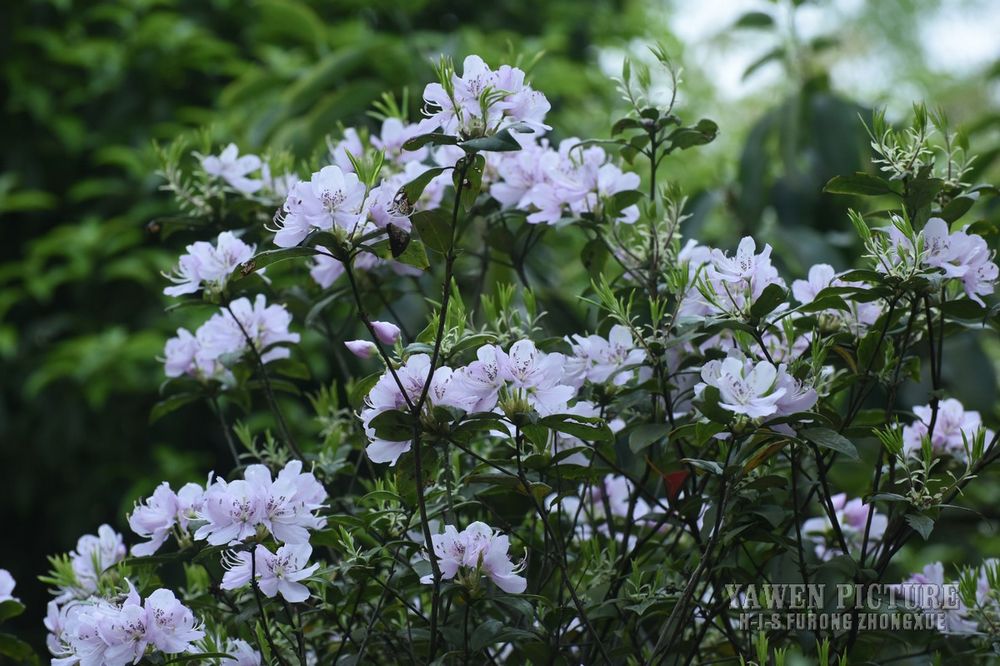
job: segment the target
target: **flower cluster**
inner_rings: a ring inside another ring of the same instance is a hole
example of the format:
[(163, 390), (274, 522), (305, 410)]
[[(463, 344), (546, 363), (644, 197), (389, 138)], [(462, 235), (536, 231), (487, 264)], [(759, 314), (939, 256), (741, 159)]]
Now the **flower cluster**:
[(882, 229), (888, 236), (888, 246), (885, 251), (877, 255), (877, 270), (892, 274), (900, 265), (936, 269), (943, 274), (943, 278), (958, 280), (969, 298), (983, 306), (981, 296), (993, 293), (1000, 271), (986, 242), (981, 236), (962, 230), (950, 232), (947, 222), (940, 218), (931, 218), (916, 236), (915, 241), (902, 232), (896, 224), (891, 224)]
[[(646, 359), (646, 352), (635, 344), (632, 334), (627, 327), (617, 324), (611, 328), (607, 338), (596, 335), (574, 335), (567, 339), (573, 352), (571, 357), (567, 359), (567, 375), (572, 378), (572, 384), (578, 388), (585, 381), (600, 384), (610, 381), (616, 385), (624, 385), (635, 377), (635, 369), (643, 365)], [(647, 367), (644, 374), (650, 374)]]
[[(488, 412), (498, 407), (502, 390), (508, 399), (505, 404), (522, 405), (536, 409), (541, 414), (554, 414), (565, 410), (577, 390), (565, 383), (565, 358), (561, 353), (541, 353), (530, 340), (522, 340), (511, 345), (509, 353), (494, 345), (483, 346), (477, 352), (477, 360), (458, 370), (445, 366), (437, 368), (431, 378), (427, 393), (429, 405), (453, 407), (469, 412)], [(430, 357), (424, 353), (409, 356), (405, 364), (394, 371), (386, 371), (368, 394), (361, 418), (371, 443), (366, 450), (371, 461), (395, 463), (401, 454), (410, 449), (410, 440), (392, 441), (379, 438), (371, 424), (374, 418), (385, 411), (407, 409), (419, 402), (430, 373)]]
[[(895, 587), (906, 602), (922, 608), (925, 613), (941, 619), (939, 630), (947, 634), (974, 634), (980, 631), (978, 623), (974, 618), (970, 608), (963, 600), (959, 582), (946, 582), (944, 566), (940, 561), (925, 565), (920, 572), (914, 574)], [(990, 607), (994, 612), (1000, 609), (990, 595), (991, 588), (987, 571), (997, 565), (997, 560), (987, 560), (979, 569), (976, 576), (974, 593), (975, 601), (973, 608), (978, 610)]]
[(253, 257), (257, 246), (246, 244), (230, 231), (219, 233), (215, 245), (205, 241), (199, 241), (187, 246), (185, 254), (181, 256), (172, 274), (167, 276), (176, 285), (164, 288), (164, 294), (171, 296), (180, 296), (194, 293), (203, 289), (208, 292), (219, 292), (225, 285), (228, 278), (236, 268)]
[(244, 478), (228, 482), (218, 478), (206, 488), (198, 518), (204, 522), (195, 532), (194, 539), (207, 540), (210, 545), (237, 544), (257, 534), (258, 527), (263, 528), (277, 540), (289, 544), (307, 544), (309, 539), (309, 530), (322, 529), (327, 520), (317, 514), (327, 500), (327, 493), (311, 472), (303, 473), (301, 461), (291, 461), (273, 479), (269, 469), (263, 465), (251, 465), (245, 470)]
[(686, 260), (690, 270), (696, 275), (700, 274), (700, 280), (693, 283), (692, 289), (700, 293), (700, 297), (692, 292), (681, 307), (685, 314), (703, 316), (713, 314), (747, 315), (750, 307), (763, 293), (768, 286), (775, 284), (783, 288), (786, 284), (770, 261), (772, 247), (766, 244), (761, 252), (757, 253), (754, 238), (747, 236), (740, 241), (735, 256), (729, 257), (722, 250), (702, 248), (696, 245), (689, 245), (682, 254), (682, 260)]
[(120, 604), (101, 599), (71, 602), (61, 607), (54, 602), (50, 602), (45, 624), (49, 632), (48, 645), (54, 657), (53, 663), (68, 666), (79, 664), (83, 666), (121, 666), (139, 663), (150, 648), (165, 654), (185, 653), (194, 649), (192, 643), (203, 638), (205, 634), (191, 610), (182, 604), (169, 589), (157, 589), (143, 601), (130, 583), (129, 593)]
[[(888, 519), (883, 515), (875, 511), (874, 506), (866, 505), (861, 498), (855, 498), (849, 501), (844, 493), (834, 495), (830, 498), (836, 518), (848, 547), (852, 551), (860, 551), (867, 528), (869, 544), (880, 542), (888, 525)], [(825, 561), (843, 553), (841, 545), (834, 533), (834, 527), (825, 511), (823, 516), (809, 519), (804, 522), (801, 529), (804, 537), (811, 539), (815, 544), (816, 555)], [(870, 519), (870, 527), (867, 526)]]
[(164, 352), (165, 373), (169, 377), (189, 376), (204, 381), (213, 380), (225, 383), (231, 379), (230, 367), (251, 350), (265, 363), (289, 357), (291, 351), (279, 345), (299, 342), (300, 334), (289, 331), (291, 316), (282, 304), (268, 305), (264, 294), (258, 294), (252, 304), (246, 296), (236, 299), (198, 328), (194, 334), (183, 328), (178, 329), (177, 336), (168, 340)]
[[(438, 207), (450, 177), (446, 174), (440, 174), (431, 179), (418, 200), (413, 202), (401, 199), (400, 191), (403, 186), (424, 174), (438, 163), (445, 167), (454, 165), (456, 156), (444, 157), (444, 147), (432, 152), (425, 146), (411, 152), (404, 150), (403, 145), (407, 140), (432, 129), (426, 121), (408, 125), (396, 118), (387, 118), (382, 125), (381, 135), (369, 137), (365, 143), (356, 129), (348, 128), (343, 139), (332, 147), (330, 157), (333, 162), (314, 173), (308, 181), (301, 181), (292, 186), (276, 219), (279, 226), (273, 242), (280, 247), (297, 246), (311, 231), (327, 231), (341, 238), (357, 237), (391, 225), (405, 233), (411, 230), (410, 216), (418, 210)], [(344, 270), (326, 247), (321, 249), (326, 253), (316, 256), (313, 277), (322, 286), (329, 286)], [(355, 168), (370, 150), (382, 151), (380, 182), (370, 187), (359, 178)], [(369, 270), (383, 261), (370, 252), (362, 252), (358, 257), (359, 269)]]
[(318, 564), (307, 566), (312, 549), (308, 543), (290, 544), (280, 546), (274, 554), (266, 546), (258, 544), (253, 552), (244, 551), (228, 554), (224, 562), (226, 569), (221, 585), (221, 589), (232, 590), (242, 588), (253, 580), (258, 588), (265, 596), (272, 598), (279, 594), (289, 603), (300, 603), (309, 598), (309, 590), (301, 581), (306, 579), (318, 569)]
[[(451, 580), (463, 569), (464, 573), (460, 577), (467, 586), (475, 589), (481, 576), (485, 574), (505, 593), (523, 593), (528, 585), (526, 579), (518, 574), (521, 568), (513, 564), (509, 555), (509, 537), (495, 531), (483, 522), (476, 521), (460, 532), (452, 525), (446, 525), (443, 533), (432, 535), (433, 547), (443, 579)], [(421, 578), (422, 583), (433, 583), (433, 576), (429, 574)]]
[(136, 506), (128, 518), (129, 525), (134, 533), (150, 541), (132, 547), (131, 551), (134, 556), (146, 556), (154, 554), (173, 532), (186, 539), (189, 535), (188, 527), (191, 522), (197, 520), (202, 507), (205, 492), (204, 488), (194, 483), (185, 484), (176, 494), (167, 482), (162, 482), (145, 502)]
[(815, 389), (806, 386), (789, 374), (784, 364), (775, 365), (767, 361), (755, 362), (734, 348), (725, 359), (708, 361), (701, 369), (702, 382), (694, 387), (696, 396), (703, 397), (707, 386), (718, 390), (718, 405), (723, 409), (755, 419), (773, 416), (783, 416), (805, 411), (814, 405), (818, 398)]
[[(201, 169), (213, 179), (222, 179), (230, 188), (243, 195), (254, 195), (262, 191), (280, 197), (299, 179), (292, 174), (276, 177), (272, 175), (270, 165), (263, 161), (259, 156), (251, 154), (240, 156), (238, 147), (231, 142), (219, 155), (203, 156), (200, 161)], [(250, 177), (254, 172), (258, 172), (259, 178)]]
[[(792, 284), (792, 295), (802, 305), (813, 303), (822, 290), (833, 287), (864, 289), (864, 283), (845, 281), (829, 264), (818, 264), (809, 268), (807, 280), (795, 280)], [(831, 308), (822, 311), (823, 314), (839, 322), (855, 335), (861, 335), (877, 321), (883, 309), (876, 301), (862, 302), (850, 300), (847, 311)]]
[(96, 593), (101, 574), (125, 558), (127, 551), (121, 535), (108, 525), (104, 524), (99, 527), (97, 535), (87, 534), (78, 539), (75, 549), (68, 554), (72, 573), (72, 580), (62, 587), (56, 600), (60, 602), (76, 598), (86, 598)]
[(563, 517), (574, 525), (578, 537), (582, 539), (590, 539), (596, 532), (605, 536), (621, 538), (620, 530), (614, 530), (613, 519), (627, 519), (632, 506), (631, 518), (638, 522), (645, 522), (647, 514), (651, 514), (651, 508), (648, 502), (641, 497), (635, 496), (633, 505), (633, 495), (636, 491), (635, 485), (624, 476), (611, 474), (607, 474), (599, 484), (581, 484), (576, 496), (567, 496), (556, 501), (555, 495), (549, 497), (547, 501), (551, 511), (558, 507)]
[[(913, 411), (918, 419), (903, 428), (903, 451), (908, 455), (920, 458), (924, 440), (929, 438), (932, 453), (937, 456), (947, 455), (961, 461), (967, 460), (967, 450), (971, 448), (974, 439), (983, 427), (979, 412), (972, 410), (966, 410), (958, 400), (951, 398), (940, 401), (936, 418), (930, 405), (913, 407)], [(993, 437), (993, 431), (986, 429), (985, 434), (987, 441)], [(933, 434), (929, 432), (932, 422), (934, 426)]]
[[(529, 212), (525, 220), (533, 224), (555, 224), (565, 217), (589, 214), (599, 217), (615, 194), (636, 190), (641, 183), (638, 174), (623, 171), (609, 160), (607, 153), (599, 146), (587, 145), (574, 138), (563, 140), (555, 151), (545, 140), (537, 141), (533, 135), (519, 140), (522, 150), (501, 154), (493, 160), (498, 179), (490, 186), (489, 193), (505, 209), (517, 209)], [(630, 204), (612, 212), (613, 221), (631, 224), (639, 218), (638, 205)]]
[(471, 55), (465, 58), (461, 75), (447, 67), (442, 70), (442, 81), (427, 84), (424, 90), (425, 113), (431, 125), (448, 134), (458, 134), (465, 138), (487, 135), (519, 122), (533, 130), (549, 129), (543, 122), (551, 107), (545, 96), (525, 83), (525, 74), (521, 69), (504, 65), (494, 72), (479, 56)]

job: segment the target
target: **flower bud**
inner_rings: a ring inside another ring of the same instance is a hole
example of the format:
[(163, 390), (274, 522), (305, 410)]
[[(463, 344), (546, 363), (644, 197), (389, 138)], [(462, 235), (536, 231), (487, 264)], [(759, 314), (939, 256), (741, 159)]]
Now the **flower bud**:
[(395, 344), (400, 338), (400, 330), (398, 326), (389, 322), (373, 321), (371, 325), (377, 339), (384, 344), (389, 345)]
[(378, 350), (375, 344), (366, 340), (351, 340), (344, 343), (348, 350), (358, 358), (366, 360), (372, 358)]

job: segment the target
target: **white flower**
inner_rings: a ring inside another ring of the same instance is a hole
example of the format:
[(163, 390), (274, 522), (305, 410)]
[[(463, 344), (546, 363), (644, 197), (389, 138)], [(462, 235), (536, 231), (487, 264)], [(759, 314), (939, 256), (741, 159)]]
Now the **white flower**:
[(76, 597), (86, 597), (97, 591), (97, 582), (102, 573), (125, 558), (127, 551), (121, 535), (108, 525), (104, 524), (98, 528), (97, 535), (84, 535), (79, 538), (75, 549), (69, 555), (76, 582), (75, 588), (61, 590), (61, 594), (57, 599), (61, 601)]
[(226, 666), (262, 666), (262, 655), (248, 643), (240, 639), (228, 639), (224, 651), (232, 657), (225, 662), (233, 661), (235, 664), (226, 664)]
[(0, 603), (12, 600), (17, 601), (19, 600), (13, 596), (13, 591), (16, 585), (16, 582), (8, 570), (4, 569), (0, 569)]
[(635, 374), (633, 370), (645, 361), (645, 352), (636, 346), (628, 328), (621, 325), (614, 325), (610, 331), (607, 339), (594, 335), (586, 336), (575, 335), (567, 339), (571, 346), (574, 356), (567, 358), (567, 375), (574, 379), (573, 384), (579, 387), (585, 380), (595, 383), (603, 383), (609, 381), (616, 385), (625, 385)]
[[(864, 283), (854, 282), (849, 282), (842, 280), (832, 267), (826, 264), (818, 264), (810, 267), (807, 280), (795, 280), (792, 285), (792, 294), (799, 303), (805, 304), (812, 303), (821, 291), (830, 287), (848, 287), (865, 288)], [(878, 301), (862, 302), (847, 298), (846, 302), (851, 311), (847, 312), (832, 308), (822, 311), (827, 315), (842, 321), (855, 335), (861, 335), (869, 327), (876, 322), (882, 311)]]
[(128, 583), (130, 592), (120, 606), (104, 600), (91, 600), (84, 602), (72, 602), (61, 607), (54, 602), (49, 604), (45, 625), (51, 631), (46, 644), (54, 657), (53, 664), (68, 666), (75, 664), (82, 666), (124, 666), (129, 663), (136, 664), (141, 660), (150, 646), (166, 654), (184, 653), (194, 649), (193, 643), (204, 637), (204, 633), (190, 609), (184, 607), (168, 589), (158, 589), (149, 596), (144, 604), (132, 584)]
[[(845, 540), (850, 549), (860, 551), (869, 515), (871, 513), (871, 524), (869, 530), (869, 545), (880, 542), (888, 525), (887, 517), (876, 512), (873, 505), (866, 505), (860, 497), (848, 501), (845, 493), (839, 493), (830, 498), (838, 522)], [(806, 520), (802, 526), (803, 535), (815, 542), (815, 552), (822, 560), (828, 560), (842, 553), (840, 543), (834, 534), (833, 527), (825, 510), (822, 516)]]
[(377, 321), (372, 321), (371, 325), (378, 340), (382, 343), (388, 345), (394, 345), (400, 338), (401, 331), (399, 327), (391, 322)]
[(245, 471), (244, 479), (228, 482), (219, 478), (206, 489), (197, 518), (206, 521), (194, 534), (196, 540), (206, 540), (212, 545), (236, 544), (255, 534), (258, 526), (262, 526), (279, 541), (296, 544), (308, 542), (309, 530), (321, 529), (327, 522), (317, 514), (327, 499), (327, 493), (312, 473), (302, 473), (302, 462), (297, 460), (288, 462), (273, 481), (267, 466), (251, 465)]
[(207, 540), (210, 545), (220, 545), (238, 543), (256, 534), (256, 527), (261, 521), (264, 503), (256, 487), (245, 480), (236, 480), (229, 482), (217, 478), (206, 490), (199, 518), (206, 521), (194, 534), (196, 540)]
[(499, 392), (504, 383), (500, 368), (500, 364), (503, 352), (499, 347), (491, 345), (484, 345), (477, 350), (477, 360), (460, 369), (458, 381), (464, 388), (468, 396), (472, 399), (468, 411), (473, 412), (481, 412), (493, 410), (497, 403)]
[(497, 351), (497, 359), (501, 378), (527, 400), (541, 415), (549, 415), (562, 411), (576, 394), (574, 387), (563, 384), (566, 360), (561, 353), (546, 353), (539, 351), (531, 340), (522, 340), (512, 344), (508, 353)]
[[(453, 525), (446, 525), (444, 533), (432, 535), (432, 543), (442, 577), (447, 580), (455, 577), (461, 569), (471, 570), (471, 574), (478, 579), (478, 575), (485, 574), (502, 590), (509, 593), (522, 593), (528, 584), (525, 578), (517, 575), (521, 569), (513, 564), (509, 555), (509, 538), (497, 532), (484, 523), (476, 521), (459, 533)], [(427, 575), (420, 579), (422, 583), (433, 583), (433, 575)]]
[(774, 284), (784, 287), (785, 283), (771, 263), (770, 258), (772, 248), (767, 244), (758, 255), (755, 242), (752, 237), (744, 237), (739, 244), (735, 257), (728, 257), (722, 250), (712, 249), (710, 261), (705, 265), (705, 284), (711, 298), (705, 302), (711, 311), (738, 314), (745, 313), (749, 308), (761, 295), (767, 286)]
[(215, 245), (204, 241), (199, 241), (187, 246), (186, 253), (180, 257), (179, 262), (172, 275), (167, 275), (176, 285), (164, 288), (164, 294), (171, 296), (178, 296), (197, 292), (202, 289), (217, 290), (224, 286), (229, 275), (239, 266), (253, 257), (256, 246), (247, 244), (228, 231), (219, 234)]
[[(370, 423), (380, 414), (390, 410), (409, 410), (409, 403), (414, 405), (419, 402), (430, 371), (431, 359), (427, 354), (416, 354), (409, 357), (403, 366), (396, 370), (396, 378), (387, 370), (374, 385), (365, 400), (365, 406), (360, 415), (369, 443), (365, 450), (372, 462), (394, 465), (402, 454), (410, 450), (411, 443), (409, 439), (396, 441), (379, 438)], [(427, 407), (438, 406), (451, 406), (468, 410), (473, 398), (466, 394), (459, 383), (453, 383), (453, 370), (445, 365), (436, 369), (428, 389)], [(406, 398), (395, 380), (397, 378), (405, 391)]]
[(981, 296), (993, 293), (1000, 269), (993, 261), (993, 254), (983, 238), (976, 234), (970, 234), (963, 230), (950, 233), (947, 222), (940, 218), (930, 218), (918, 235), (922, 242), (923, 252), (916, 258), (914, 244), (894, 225), (890, 225), (881, 230), (888, 235), (888, 245), (885, 252), (879, 252), (877, 270), (884, 272), (894, 271), (899, 266), (925, 266), (941, 270), (944, 278), (961, 280), (963, 288), (969, 298), (983, 306)]
[(230, 590), (242, 587), (250, 582), (252, 574), (256, 574), (257, 586), (264, 595), (270, 598), (279, 594), (289, 603), (297, 603), (307, 600), (310, 594), (308, 588), (300, 582), (313, 574), (319, 568), (318, 563), (306, 567), (313, 548), (307, 544), (286, 544), (273, 553), (264, 546), (258, 544), (253, 554), (253, 562), (249, 552), (240, 552), (224, 561), (227, 571), (221, 584), (222, 589)]
[(695, 387), (696, 395), (701, 396), (707, 385), (718, 389), (720, 398), (719, 404), (722, 408), (737, 414), (744, 414), (752, 418), (760, 418), (774, 415), (778, 410), (778, 403), (788, 389), (777, 387), (778, 370), (774, 365), (766, 361), (761, 361), (755, 364), (751, 359), (744, 358), (737, 352), (731, 352), (730, 356), (722, 360), (713, 360), (706, 363), (701, 370), (702, 383)]
[[(943, 566), (939, 561), (923, 566), (922, 572), (914, 574), (895, 587), (910, 604), (921, 604), (925, 613), (944, 618), (942, 632), (949, 634), (977, 634), (978, 627), (976, 622), (970, 620), (966, 617), (968, 610), (962, 603), (957, 583), (945, 583)], [(948, 605), (949, 599), (957, 599), (959, 608), (953, 608)], [(937, 588), (932, 594), (928, 588)]]
[(165, 372), (169, 378), (186, 375), (202, 380), (227, 381), (230, 375), (228, 366), (238, 361), (249, 351), (248, 337), (264, 363), (289, 357), (291, 352), (281, 344), (300, 342), (300, 334), (288, 331), (292, 318), (282, 304), (268, 305), (264, 294), (258, 294), (252, 304), (245, 296), (231, 302), (228, 309), (216, 313), (198, 329), (194, 335), (185, 329), (178, 329), (177, 336), (167, 341), (164, 352)]
[(211, 176), (223, 178), (233, 189), (245, 194), (253, 194), (263, 186), (262, 180), (246, 178), (248, 174), (261, 168), (261, 159), (255, 155), (245, 155), (240, 157), (236, 144), (230, 143), (219, 156), (209, 156), (202, 158), (201, 165), (204, 171)]
[[(966, 461), (966, 443), (971, 448), (974, 438), (983, 425), (979, 411), (966, 410), (958, 400), (951, 398), (940, 401), (931, 444), (932, 452), (936, 455), (949, 455), (961, 461)], [(913, 407), (917, 420), (903, 428), (904, 453), (920, 458), (922, 449), (922, 442), (929, 434), (929, 427), (933, 417), (933, 410), (930, 405)], [(985, 436), (988, 442), (993, 436), (992, 430), (986, 429)]]
[(361, 222), (362, 205), (365, 199), (366, 188), (355, 173), (342, 171), (341, 167), (330, 165), (312, 174), (311, 180), (298, 182), (291, 189), (282, 208), (282, 214), (276, 218), (280, 225), (273, 242), (280, 247), (296, 246), (312, 229), (331, 230), (335, 225), (352, 233)]
[(170, 654), (185, 652), (192, 648), (191, 643), (204, 637), (204, 633), (198, 626), (192, 611), (183, 605), (169, 589), (158, 589), (148, 596), (144, 603), (147, 618), (146, 623), (148, 640), (160, 651)]
[(344, 343), (347, 348), (352, 354), (361, 359), (366, 360), (371, 358), (377, 354), (377, 347), (373, 342), (366, 340), (351, 340)]
[(546, 98), (532, 89), (524, 83), (524, 71), (504, 65), (494, 73), (479, 56), (471, 55), (464, 59), (462, 75), (455, 73), (451, 77), (452, 95), (439, 83), (429, 83), (424, 90), (425, 113), (433, 125), (441, 128), (443, 132), (468, 137), (488, 134), (519, 121), (537, 131), (550, 129), (542, 123), (550, 107)]
[(245, 479), (255, 488), (255, 495), (261, 499), (262, 504), (259, 516), (260, 523), (279, 541), (291, 544), (309, 543), (309, 530), (322, 529), (327, 521), (316, 514), (323, 506), (328, 494), (310, 471), (303, 474), (301, 461), (293, 460), (286, 464), (273, 481), (269, 469), (262, 465), (250, 465), (245, 472)]

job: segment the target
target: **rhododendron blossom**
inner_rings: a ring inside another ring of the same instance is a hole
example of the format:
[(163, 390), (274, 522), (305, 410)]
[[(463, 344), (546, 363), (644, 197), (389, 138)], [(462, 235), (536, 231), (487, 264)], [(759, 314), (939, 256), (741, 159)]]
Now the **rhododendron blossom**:
[(255, 573), (256, 585), (265, 596), (274, 597), (279, 594), (289, 603), (301, 603), (310, 597), (309, 589), (301, 582), (311, 576), (318, 568), (318, 564), (307, 566), (312, 549), (308, 544), (286, 544), (273, 553), (263, 545), (257, 545), (253, 552), (243, 551), (230, 556), (225, 562), (227, 569), (221, 584), (222, 589), (233, 590), (243, 587), (250, 583)]
[[(913, 411), (918, 419), (903, 428), (903, 440), (904, 452), (912, 456), (920, 457), (924, 439), (930, 437), (931, 452), (936, 455), (948, 455), (963, 461), (967, 459), (967, 449), (971, 449), (974, 439), (983, 426), (979, 412), (965, 409), (957, 399), (949, 398), (940, 401), (936, 416), (933, 408), (929, 405), (913, 407)], [(986, 429), (985, 436), (987, 440), (993, 439), (993, 431)], [(933, 421), (934, 427), (933, 434), (930, 433), (930, 425)]]
[(167, 482), (163, 482), (143, 504), (136, 506), (128, 520), (130, 528), (139, 536), (150, 539), (147, 543), (134, 545), (130, 551), (136, 556), (145, 556), (154, 554), (175, 530), (186, 533), (189, 522), (196, 519), (201, 509), (205, 490), (199, 485), (192, 483), (185, 484), (177, 493), (173, 492)]
[(204, 637), (205, 633), (191, 611), (177, 600), (171, 591), (164, 589), (155, 590), (144, 602), (129, 583), (129, 593), (120, 605), (101, 600), (71, 603), (59, 610), (50, 604), (46, 625), (51, 632), (48, 644), (54, 658), (52, 663), (67, 664), (121, 666), (138, 663), (150, 649), (166, 654), (178, 654), (194, 650), (193, 643)]
[(218, 478), (206, 488), (198, 518), (206, 522), (195, 531), (194, 539), (205, 540), (212, 545), (236, 544), (256, 534), (258, 526), (263, 527), (279, 541), (296, 544), (308, 543), (309, 531), (323, 528), (325, 519), (317, 515), (327, 498), (326, 492), (310, 472), (303, 473), (301, 461), (290, 461), (273, 480), (269, 469), (262, 465), (251, 465), (245, 470), (244, 478), (228, 482)]
[(236, 268), (253, 257), (256, 246), (246, 244), (231, 232), (221, 232), (218, 237), (215, 245), (200, 240), (186, 247), (187, 253), (181, 256), (173, 274), (168, 276), (174, 282), (175, 286), (164, 288), (164, 295), (177, 296), (194, 293), (201, 289), (210, 290), (218, 290), (225, 285), (227, 279)]
[(719, 406), (736, 414), (743, 414), (752, 418), (763, 418), (777, 413), (779, 401), (784, 397), (788, 390), (787, 386), (779, 386), (786, 381), (779, 382), (779, 369), (767, 361), (754, 362), (737, 354), (732, 354), (725, 359), (710, 361), (704, 365), (701, 371), (702, 383), (695, 387), (696, 395), (702, 395), (706, 387), (713, 387), (719, 391)]
[(246, 155), (240, 156), (238, 147), (231, 142), (218, 156), (206, 156), (201, 161), (201, 165), (204, 171), (211, 176), (222, 178), (231, 187), (239, 192), (246, 194), (252, 194), (260, 190), (263, 184), (262, 180), (246, 177), (251, 173), (260, 169), (262, 165), (261, 159), (255, 155)]
[(227, 308), (214, 315), (193, 334), (184, 329), (178, 329), (177, 336), (167, 341), (164, 351), (164, 368), (168, 377), (189, 376), (204, 380), (228, 381), (228, 366), (237, 361), (250, 350), (251, 343), (262, 364), (289, 357), (290, 351), (282, 345), (299, 342), (300, 334), (288, 331), (292, 315), (280, 304), (268, 305), (264, 295), (258, 294), (253, 302), (244, 297), (232, 301)]
[(13, 596), (13, 591), (16, 585), (16, 582), (8, 570), (4, 569), (0, 569), (0, 603), (12, 600), (17, 601), (17, 598)]
[[(838, 524), (851, 552), (860, 548), (867, 529), (869, 543), (880, 543), (888, 525), (888, 519), (858, 497), (848, 501), (845, 493), (834, 494), (830, 499)], [(806, 520), (801, 527), (803, 535), (814, 541), (816, 554), (822, 559), (827, 560), (844, 553), (825, 510), (823, 516)]]
[[(451, 580), (461, 573), (463, 580), (468, 580), (470, 585), (477, 585), (480, 575), (486, 575), (502, 590), (509, 593), (523, 593), (527, 586), (527, 579), (518, 575), (520, 568), (511, 561), (509, 553), (510, 544), (508, 537), (495, 531), (484, 523), (478, 521), (468, 525), (461, 533), (453, 525), (446, 525), (443, 533), (432, 535), (433, 545), (443, 579)], [(433, 577), (429, 574), (420, 580), (424, 583), (433, 583)]]

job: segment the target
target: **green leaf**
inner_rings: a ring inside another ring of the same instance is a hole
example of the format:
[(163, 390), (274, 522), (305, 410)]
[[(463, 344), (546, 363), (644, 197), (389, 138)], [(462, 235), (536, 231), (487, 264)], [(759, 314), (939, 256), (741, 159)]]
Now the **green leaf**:
[(364, 400), (381, 377), (383, 373), (377, 372), (356, 381), (351, 385), (349, 395), (349, 403), (352, 407), (359, 408), (363, 405)]
[(644, 127), (642, 122), (634, 118), (626, 117), (620, 119), (613, 124), (611, 131), (612, 137), (627, 130), (637, 129), (641, 129)]
[(934, 527), (934, 521), (928, 516), (921, 514), (906, 514), (905, 520), (913, 530), (920, 534), (925, 541), (928, 539)]
[(30, 645), (18, 638), (10, 634), (4, 633), (0, 633), (0, 654), (14, 660), (21, 661), (25, 661), (32, 657), (34, 653)]
[(785, 56), (785, 47), (777, 47), (764, 54), (747, 66), (743, 73), (742, 77), (743, 81), (747, 79), (764, 66), (772, 61), (779, 60)]
[(741, 28), (762, 29), (774, 26), (774, 19), (770, 14), (760, 11), (751, 11), (744, 14), (733, 24), (733, 28)]
[(670, 150), (683, 150), (700, 145), (708, 144), (716, 138), (718, 131), (718, 127), (716, 123), (708, 119), (700, 119), (697, 124), (691, 127), (682, 127), (675, 130), (666, 138), (670, 144)]
[(411, 240), (404, 251), (395, 259), (401, 263), (412, 266), (421, 270), (426, 270), (430, 265), (425, 249), (424, 244), (418, 240)]
[(539, 425), (573, 436), (586, 441), (614, 441), (614, 435), (603, 420), (569, 414), (556, 414), (540, 419)]
[(529, 132), (532, 130), (526, 125), (519, 123), (503, 129), (490, 136), (486, 136), (468, 140), (458, 144), (464, 149), (470, 152), (476, 151), (497, 152), (508, 152), (521, 150), (521, 146), (511, 134), (512, 131), (523, 133)]
[(369, 424), (374, 430), (377, 437), (389, 441), (406, 441), (412, 439), (414, 434), (414, 422), (410, 414), (397, 410), (387, 410), (374, 417)]
[(610, 255), (605, 244), (601, 239), (596, 238), (587, 242), (581, 251), (580, 255), (581, 263), (593, 278), (598, 278), (602, 273), (605, 264)]
[(157, 422), (158, 420), (182, 407), (203, 397), (201, 393), (183, 393), (170, 396), (156, 403), (150, 412), (149, 419), (150, 424)]
[(426, 187), (433, 179), (451, 167), (435, 167), (427, 170), (402, 187), (401, 190), (404, 194), (409, 205), (412, 206), (418, 201)]
[(0, 623), (20, 615), (24, 612), (25, 606), (17, 600), (10, 599), (0, 603)]
[(459, 141), (458, 137), (441, 133), (436, 132), (416, 136), (406, 141), (402, 146), (405, 151), (416, 151), (428, 144), (437, 145), (457, 145)]
[(702, 394), (701, 401), (698, 407), (702, 414), (713, 421), (724, 425), (729, 423), (733, 418), (733, 413), (720, 406), (721, 396), (718, 388), (711, 386), (706, 386)]
[(718, 462), (707, 460), (685, 458), (680, 461), (695, 468), (720, 476), (723, 475), (723, 468)]
[(465, 182), (461, 184), (461, 195), (460, 202), (462, 210), (467, 211), (473, 206), (481, 190), (483, 176), (485, 168), (485, 157), (479, 153), (464, 158), (471, 161), (466, 168), (456, 168), (453, 174), (453, 182), (456, 190), (460, 187), (459, 178), (464, 172)]
[(802, 430), (800, 433), (802, 437), (820, 447), (836, 451), (845, 455), (852, 459), (859, 460), (859, 454), (854, 444), (842, 435), (830, 429), (818, 427)]
[(753, 321), (759, 321), (775, 310), (778, 306), (786, 301), (787, 297), (787, 293), (785, 289), (777, 284), (770, 284), (764, 290), (758, 298), (752, 305), (750, 309), (750, 316)]
[(283, 248), (261, 252), (235, 269), (230, 277), (230, 281), (237, 281), (247, 277), (254, 273), (259, 271), (268, 266), (284, 261), (300, 257), (313, 256), (319, 252), (311, 247), (295, 246), (297, 247)]
[(414, 214), (411, 219), (413, 226), (417, 231), (425, 246), (443, 254), (448, 252), (452, 241), (451, 219), (443, 209), (437, 209), (429, 211), (421, 211)]
[(961, 217), (968, 212), (977, 200), (977, 198), (966, 196), (958, 196), (953, 199), (944, 207), (939, 216), (950, 224)]
[(629, 436), (629, 447), (634, 453), (638, 453), (647, 448), (656, 441), (661, 439), (666, 440), (671, 430), (669, 424), (659, 423), (642, 424), (633, 429)]
[(440, 455), (437, 449), (425, 444), (421, 450), (421, 479), (417, 479), (415, 451), (411, 450), (401, 455), (397, 462), (395, 473), (398, 493), (412, 506), (417, 502), (417, 489), (418, 485), (425, 487), (432, 483), (440, 467)]
[(824, 186), (823, 191), (828, 193), (864, 196), (900, 195), (885, 179), (863, 172), (858, 172), (852, 175), (844, 176), (835, 176)]

